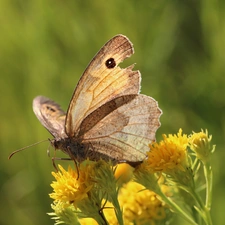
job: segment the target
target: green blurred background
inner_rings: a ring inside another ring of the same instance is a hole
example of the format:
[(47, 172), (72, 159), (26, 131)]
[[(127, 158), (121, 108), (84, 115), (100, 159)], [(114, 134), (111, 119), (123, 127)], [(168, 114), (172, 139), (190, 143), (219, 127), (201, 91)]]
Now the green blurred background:
[[(221, 0), (184, 1), (148, 0), (143, 1), (129, 0), (100, 1), (44, 0), (31, 1), (17, 0), (0, 0), (0, 7), (0, 101), (1, 112), (0, 133), (1, 160), (0, 167), (0, 224), (4, 225), (21, 224), (30, 224), (34, 225), (54, 223), (46, 213), (51, 211), (50, 205), (52, 201), (48, 195), (52, 190), (50, 184), (54, 178), (50, 175), (53, 170), (51, 158), (47, 157), (46, 151), (49, 147), (48, 141), (28, 149), (16, 155), (9, 161), (7, 158), (11, 151), (51, 137), (36, 118), (32, 110), (32, 101), (34, 97), (41, 94), (53, 99), (62, 105), (62, 108), (66, 110), (75, 86), (79, 78), (89, 62), (104, 43), (116, 34), (121, 33), (129, 37), (134, 44), (135, 54), (127, 61), (127, 65), (136, 62), (136, 68), (142, 72), (142, 93), (152, 96), (157, 100), (164, 114), (161, 118), (162, 125), (156, 134), (159, 140), (162, 133), (176, 133), (180, 127), (187, 135), (193, 130), (197, 132), (206, 127), (213, 136), (213, 142), (218, 146), (212, 160), (214, 175), (214, 183), (212, 213), (214, 224), (224, 224), (225, 188), (225, 174), (224, 167), (225, 153), (224, 148), (225, 112), (225, 2)], [(173, 224), (188, 224), (181, 219)]]

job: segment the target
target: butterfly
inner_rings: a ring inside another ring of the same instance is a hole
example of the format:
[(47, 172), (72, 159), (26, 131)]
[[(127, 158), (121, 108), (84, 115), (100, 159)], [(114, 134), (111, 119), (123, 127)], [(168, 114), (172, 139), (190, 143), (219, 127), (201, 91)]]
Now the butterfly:
[(160, 125), (159, 118), (163, 112), (158, 108), (158, 103), (152, 98), (143, 94), (139, 94), (140, 90), (141, 75), (139, 71), (133, 71), (134, 64), (124, 69), (117, 66), (125, 59), (134, 53), (133, 45), (125, 35), (117, 35), (111, 39), (105, 44), (91, 61), (81, 77), (75, 89), (68, 108), (67, 112), (64, 112), (57, 103), (43, 96), (37, 96), (33, 101), (33, 110), (35, 114), (44, 127), (52, 134), (54, 138), (51, 142), (55, 149), (59, 149), (78, 162), (82, 162), (88, 158), (94, 161), (101, 159), (115, 163), (125, 162), (133, 166), (139, 164), (146, 157), (146, 153), (149, 149), (149, 143), (155, 140), (155, 134)]

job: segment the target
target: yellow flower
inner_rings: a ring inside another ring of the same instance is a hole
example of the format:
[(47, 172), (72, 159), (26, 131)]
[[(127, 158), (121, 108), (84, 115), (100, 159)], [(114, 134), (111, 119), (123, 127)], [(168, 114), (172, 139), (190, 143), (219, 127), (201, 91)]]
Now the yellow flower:
[[(94, 220), (99, 224), (104, 223), (104, 217), (102, 213), (102, 208), (104, 203), (109, 200), (112, 202), (114, 208), (117, 212), (116, 218), (120, 221), (122, 221), (122, 215), (117, 198), (118, 193), (118, 189), (116, 185), (116, 180), (114, 176), (114, 171), (111, 165), (100, 159), (98, 162), (92, 162), (88, 160), (79, 165), (79, 175), (76, 170), (73, 170), (70, 166), (67, 171), (59, 165), (60, 171), (56, 173), (52, 173), (56, 180), (51, 185), (55, 191), (49, 195), (54, 199), (54, 205), (60, 205), (60, 208), (56, 207), (52, 207), (55, 212), (51, 215), (55, 214), (57, 216), (56, 220), (61, 222), (68, 220), (64, 214), (69, 215), (70, 209), (74, 209), (74, 216), (77, 216), (78, 219), (87, 218), (92, 218), (89, 222)], [(84, 224), (88, 222), (87, 220), (83, 219), (82, 222)]]
[(118, 199), (123, 210), (124, 223), (127, 224), (149, 224), (153, 225), (156, 224), (156, 221), (160, 221), (165, 219), (166, 215), (166, 211), (167, 209), (164, 204), (160, 201), (155, 193), (149, 190), (145, 189), (145, 187), (135, 182), (129, 182), (123, 186), (120, 190)]
[(198, 133), (194, 133), (190, 136), (189, 141), (190, 146), (191, 150), (192, 150), (196, 153), (196, 157), (201, 160), (202, 160), (203, 163), (205, 163), (208, 161), (210, 153), (211, 153), (215, 150), (215, 146), (211, 147), (211, 145), (212, 135), (208, 136), (208, 131), (203, 132), (203, 129), (202, 131)]
[[(102, 206), (102, 210), (106, 219), (108, 223), (108, 224), (113, 225), (119, 225), (115, 212), (115, 209), (113, 205), (108, 200), (105, 205), (104, 203), (104, 206)], [(80, 224), (83, 225), (98, 225), (98, 224), (94, 219), (90, 218), (81, 218), (83, 219), (79, 219)], [(104, 202), (105, 204), (105, 199)]]
[(87, 192), (91, 189), (93, 184), (92, 185), (89, 181), (92, 166), (88, 164), (84, 167), (80, 167), (79, 170), (79, 178), (77, 171), (73, 170), (69, 165), (67, 172), (62, 166), (59, 165), (59, 167), (60, 171), (56, 173), (52, 171), (52, 175), (55, 177), (56, 181), (53, 181), (51, 185), (54, 190), (54, 192), (50, 194), (50, 197), (57, 201), (60, 201), (68, 204), (73, 203), (76, 205), (76, 202), (81, 200), (87, 197)]
[(119, 181), (119, 184), (122, 184), (127, 182), (132, 179), (133, 174), (133, 170), (135, 169), (128, 164), (126, 163), (122, 163), (115, 166), (115, 173), (114, 175), (117, 180), (118, 183)]
[(172, 170), (176, 170), (185, 171), (185, 170), (188, 165), (187, 149), (188, 143), (188, 139), (187, 135), (183, 134), (182, 136), (182, 129), (180, 129), (177, 135), (173, 135), (169, 134), (168, 137), (164, 134), (163, 136), (163, 140), (159, 143), (154, 143), (150, 144), (150, 151), (147, 153), (148, 157), (145, 163), (150, 170), (157, 172), (157, 171), (164, 172), (166, 173), (171, 171)]
[(80, 224), (83, 225), (98, 225), (98, 223), (92, 218), (81, 218), (83, 219), (79, 219)]
[[(152, 225), (159, 224), (156, 222), (162, 222), (166, 217), (168, 210), (164, 203), (160, 201), (155, 193), (147, 189), (143, 186), (135, 182), (131, 181), (121, 187), (119, 193), (118, 198), (120, 206), (123, 210), (123, 218), (124, 224), (129, 225), (136, 224), (141, 225), (148, 224)], [(118, 225), (120, 224), (117, 219), (115, 212), (115, 209), (112, 204), (113, 203), (107, 202), (105, 206), (104, 204), (103, 211), (106, 219), (110, 225)], [(85, 223), (85, 220), (81, 221)], [(92, 224), (94, 223), (89, 223)]]

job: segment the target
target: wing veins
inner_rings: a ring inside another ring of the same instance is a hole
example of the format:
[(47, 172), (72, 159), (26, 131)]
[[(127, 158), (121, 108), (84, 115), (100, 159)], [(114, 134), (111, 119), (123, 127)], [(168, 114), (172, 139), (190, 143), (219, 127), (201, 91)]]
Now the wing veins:
[[(113, 81), (113, 82), (108, 85), (97, 95), (93, 98), (92, 96), (92, 101), (96, 98), (112, 84), (116, 82), (116, 80)], [(114, 73), (116, 72), (112, 70), (108, 75), (104, 77), (94, 89), (94, 90), (100, 85), (103, 80), (107, 79), (110, 74), (114, 72)], [(90, 110), (95, 107), (98, 103), (99, 105), (98, 101), (97, 103), (89, 108), (87, 108), (86, 112), (85, 110), (85, 115), (86, 115), (88, 111), (92, 111)], [(104, 74), (105, 71), (109, 69), (106, 66), (105, 70), (103, 70), (101, 74)], [(118, 46), (117, 49), (123, 45), (125, 43), (126, 43), (125, 41), (122, 45)], [(128, 49), (124, 52), (126, 52), (131, 49), (133, 49), (132, 47)], [(87, 89), (89, 89), (92, 85), (91, 83)], [(108, 98), (106, 96), (105, 98), (100, 101), (102, 101)], [(125, 68), (121, 68), (122, 69), (127, 69), (129, 66)], [(122, 77), (123, 74), (121, 72), (121, 76), (118, 78)], [(120, 72), (119, 70), (116, 74), (120, 73)], [(88, 113), (87, 117), (89, 115)], [(119, 58), (120, 59), (123, 57)], [(122, 60), (121, 63), (123, 62)], [(131, 71), (134, 72), (136, 71)], [(127, 78), (123, 79), (124, 80)], [(119, 62), (118, 66), (119, 64), (120, 64)], [(120, 68), (119, 66), (118, 67)]]
[[(110, 138), (119, 142), (123, 144), (124, 145), (128, 146), (136, 151), (133, 152), (139, 151), (138, 152), (145, 154), (143, 152), (139, 150), (134, 146), (131, 145), (126, 142), (120, 140), (113, 137), (109, 136)], [(107, 143), (115, 146), (118, 148), (122, 148), (118, 146), (109, 142)], [(132, 155), (134, 155), (133, 153)]]
[[(122, 74), (118, 77), (117, 78), (117, 79), (116, 79), (108, 85), (104, 87), (106, 88), (102, 89), (102, 91), (98, 93), (95, 97), (96, 98), (97, 97), (109, 87), (116, 82), (118, 81), (116, 80), (120, 78), (123, 77), (125, 78), (121, 80), (121, 82), (127, 79), (127, 77), (125, 77), (123, 73), (120, 72), (122, 71), (118, 71), (118, 72), (114, 74), (119, 74), (120, 73)], [(99, 85), (96, 86), (94, 90), (97, 89), (100, 84), (99, 82)], [(115, 71), (112, 71), (108, 74), (111, 75), (111, 73), (115, 73), (113, 72)], [(108, 79), (106, 78), (109, 76), (105, 77), (102, 81), (106, 79)], [(134, 72), (136, 71), (131, 71)]]
[[(116, 71), (112, 70), (111, 70), (109, 74), (108, 72), (108, 75), (104, 77), (94, 89), (94, 91), (97, 87), (98, 89), (98, 87), (102, 81), (103, 81), (108, 78), (108, 76), (112, 73)], [(124, 61), (122, 61), (116, 66), (123, 70), (127, 69), (128, 67), (129, 69), (129, 66), (125, 68), (118, 67), (120, 66), (118, 65)], [(110, 70), (106, 67), (105, 66), (105, 70), (102, 71), (100, 75), (104, 74), (106, 70)], [(129, 49), (124, 52), (126, 52), (131, 49), (133, 48), (129, 48)], [(118, 59), (120, 60), (118, 61), (120, 61), (122, 57)], [(121, 71), (116, 72), (118, 73)], [(91, 86), (90, 84), (89, 88)], [(134, 70), (133, 72), (135, 72)]]
[[(121, 143), (125, 146), (127, 146), (133, 149), (135, 153), (136, 152), (138, 151), (138, 152), (143, 154), (144, 156), (145, 153), (136, 149), (134, 146), (130, 145), (125, 142), (119, 141)], [(110, 145), (116, 147), (117, 149), (121, 149), (121, 147), (113, 143), (107, 142), (107, 145)], [(111, 139), (116, 140), (118, 141), (119, 140), (111, 137), (110, 136)], [(135, 154), (132, 154), (132, 150), (130, 154), (130, 155), (135, 156)]]
[[(99, 76), (105, 73), (106, 70), (110, 70), (106, 67), (105, 66), (105, 70), (103, 70)], [(126, 41), (122, 44), (120, 45), (115, 49), (118, 49), (123, 45), (127, 42)], [(128, 48), (125, 52), (124, 50), (124, 53), (129, 51), (130, 50), (134, 48), (132, 47)], [(118, 57), (118, 61), (122, 60), (120, 59), (124, 57), (122, 55), (119, 59)], [(118, 65), (124, 61), (126, 59), (123, 60), (119, 63), (116, 65), (119, 67)], [(90, 84), (87, 89), (89, 89), (92, 85), (93, 84)], [(103, 81), (106, 77), (107, 77), (108, 76), (104, 77)], [(120, 51), (115, 52), (117, 53)], [(104, 55), (106, 55), (105, 52)], [(124, 68), (125, 69), (128, 67)], [(112, 71), (113, 73), (113, 70)]]
[(100, 121), (112, 112), (120, 107), (121, 107), (131, 101), (137, 96), (135, 95), (123, 95), (125, 96), (120, 96), (107, 102), (92, 112), (87, 116), (85, 117), (81, 123), (80, 128), (80, 132), (79, 130), (78, 136), (80, 136), (84, 134), (92, 128)]
[[(121, 131), (117, 131), (113, 132), (111, 134), (97, 137), (95, 138), (89, 138), (84, 140), (94, 140), (110, 137), (111, 139), (111, 135), (118, 133), (128, 134), (129, 135), (137, 137), (143, 137), (147, 139), (149, 139), (147, 137), (138, 135), (131, 133), (129, 133)], [(118, 140), (120, 139), (115, 139)]]

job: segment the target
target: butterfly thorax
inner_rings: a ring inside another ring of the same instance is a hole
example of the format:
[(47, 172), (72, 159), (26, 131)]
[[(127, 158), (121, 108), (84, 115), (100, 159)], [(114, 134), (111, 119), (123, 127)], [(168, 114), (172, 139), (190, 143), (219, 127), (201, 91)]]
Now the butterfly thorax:
[(85, 161), (88, 149), (88, 144), (82, 144), (80, 140), (73, 138), (66, 137), (68, 138), (58, 139), (53, 139), (51, 142), (52, 146), (56, 149), (58, 150), (62, 150), (62, 151), (70, 156), (70, 158), (79, 162)]

